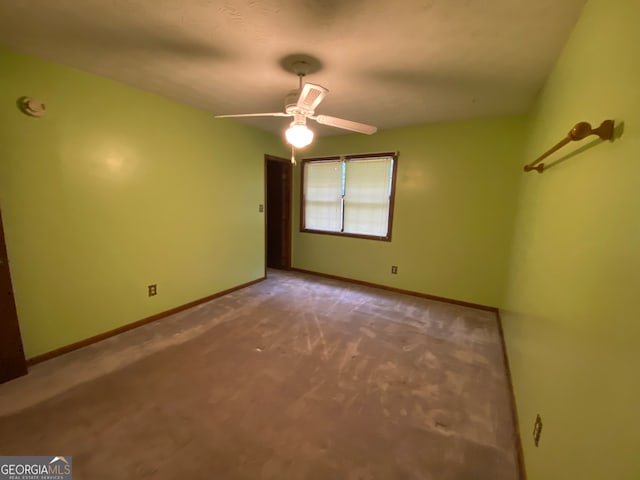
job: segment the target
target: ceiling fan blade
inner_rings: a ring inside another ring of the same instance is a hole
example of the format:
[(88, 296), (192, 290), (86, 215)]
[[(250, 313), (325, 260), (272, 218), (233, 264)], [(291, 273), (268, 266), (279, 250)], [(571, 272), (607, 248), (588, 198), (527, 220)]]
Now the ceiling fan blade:
[(302, 88), (296, 106), (299, 109), (307, 114), (311, 115), (324, 98), (329, 92), (329, 90), (319, 85), (310, 83), (305, 83)]
[(263, 117), (267, 116), (280, 117), (289, 117), (293, 115), (287, 113), (281, 112), (274, 112), (272, 113), (264, 113), (242, 114), (215, 115), (214, 118), (227, 118), (248, 117)]
[(377, 132), (377, 127), (361, 123), (325, 115), (318, 115), (312, 118), (321, 124), (339, 128), (369, 135), (373, 134)]

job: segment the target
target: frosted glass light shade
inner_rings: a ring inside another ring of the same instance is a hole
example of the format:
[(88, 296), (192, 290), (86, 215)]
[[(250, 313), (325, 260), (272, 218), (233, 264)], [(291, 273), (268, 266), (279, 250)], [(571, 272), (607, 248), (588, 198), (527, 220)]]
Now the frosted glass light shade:
[(308, 145), (312, 142), (314, 136), (314, 132), (305, 125), (301, 124), (293, 124), (286, 130), (285, 134), (287, 142), (297, 148), (302, 148)]

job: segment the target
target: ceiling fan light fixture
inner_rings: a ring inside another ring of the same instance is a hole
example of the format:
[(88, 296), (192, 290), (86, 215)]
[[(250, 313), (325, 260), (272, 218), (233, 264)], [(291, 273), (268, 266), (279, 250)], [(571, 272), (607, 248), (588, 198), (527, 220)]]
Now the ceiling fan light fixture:
[(285, 134), (287, 142), (296, 148), (302, 148), (308, 146), (312, 141), (314, 136), (314, 132), (307, 127), (304, 123), (298, 123), (294, 121), (291, 125), (286, 131)]

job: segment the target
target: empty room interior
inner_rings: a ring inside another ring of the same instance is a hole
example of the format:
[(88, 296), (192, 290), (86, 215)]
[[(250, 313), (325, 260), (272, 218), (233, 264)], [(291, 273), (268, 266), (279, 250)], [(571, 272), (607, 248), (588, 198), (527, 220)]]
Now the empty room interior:
[(640, 180), (640, 0), (443, 1), (238, 1), (63, 0), (43, 3), (0, 0), (0, 295), (0, 456), (65, 456), (77, 478), (363, 479), (506, 480), (594, 479), (639, 480), (640, 414), (639, 404)]

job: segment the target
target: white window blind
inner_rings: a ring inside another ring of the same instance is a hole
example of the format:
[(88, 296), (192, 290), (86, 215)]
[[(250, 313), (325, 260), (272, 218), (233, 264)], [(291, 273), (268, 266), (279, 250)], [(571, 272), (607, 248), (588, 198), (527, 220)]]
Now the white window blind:
[(344, 201), (344, 225), (343, 230), (345, 233), (387, 236), (388, 227), (391, 185), (391, 175), (392, 159), (388, 157), (364, 158), (353, 159), (346, 162), (346, 171)]
[(391, 224), (394, 190), (394, 178), (397, 160), (397, 153), (380, 153), (304, 160), (302, 170), (303, 180), (302, 231), (319, 232), (363, 237), (391, 241)]
[(305, 216), (305, 229), (340, 232), (342, 228), (342, 161), (337, 160), (310, 162), (305, 165), (304, 180)]

